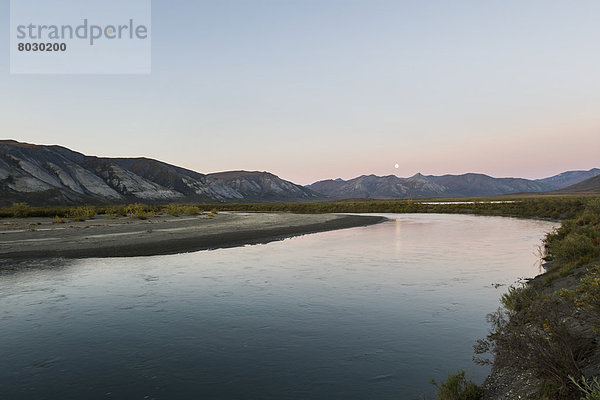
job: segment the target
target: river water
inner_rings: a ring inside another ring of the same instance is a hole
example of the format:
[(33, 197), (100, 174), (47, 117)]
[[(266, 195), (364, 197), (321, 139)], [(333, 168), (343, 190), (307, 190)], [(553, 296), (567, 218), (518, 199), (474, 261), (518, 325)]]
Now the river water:
[(417, 399), (423, 395), (433, 399), (430, 378), (441, 379), (462, 368), (479, 384), (489, 371), (472, 363), (472, 343), (487, 334), (486, 314), (499, 307), (499, 298), (516, 280), (540, 274), (536, 250), (543, 235), (555, 225), (549, 222), (496, 217), (426, 214), (386, 214), (391, 221), (372, 226), (308, 235), (266, 244), (166, 256), (130, 258), (4, 262), (0, 274), (0, 399)]

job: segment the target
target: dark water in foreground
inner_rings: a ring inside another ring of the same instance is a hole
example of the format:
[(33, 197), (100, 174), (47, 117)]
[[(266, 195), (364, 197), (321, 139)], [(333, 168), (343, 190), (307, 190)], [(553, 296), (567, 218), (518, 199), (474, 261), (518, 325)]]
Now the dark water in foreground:
[(495, 288), (494, 283), (509, 285), (519, 277), (530, 277), (539, 273), (534, 252), (551, 223), (503, 218), (448, 215), (392, 215), (395, 220), (375, 226), (310, 235), (269, 244), (169, 256), (121, 259), (101, 259), (24, 263), (0, 272), (0, 399), (414, 399), (422, 393), (431, 394), (429, 378), (443, 379), (448, 372), (463, 368), (479, 382), (488, 371), (471, 363), (473, 341), (487, 333), (486, 314), (496, 309), (506, 286)]

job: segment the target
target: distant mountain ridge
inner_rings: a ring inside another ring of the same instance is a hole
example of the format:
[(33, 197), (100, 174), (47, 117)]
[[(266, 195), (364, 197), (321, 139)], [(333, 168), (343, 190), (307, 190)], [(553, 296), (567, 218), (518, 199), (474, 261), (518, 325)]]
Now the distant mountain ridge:
[(518, 178), (495, 178), (482, 174), (471, 173), (460, 175), (426, 176), (418, 174), (408, 178), (401, 178), (394, 175), (385, 176), (365, 175), (347, 181), (340, 179), (320, 181), (307, 186), (301, 186), (282, 179), (268, 172), (237, 171), (203, 174), (148, 158), (112, 158), (88, 156), (60, 146), (48, 146), (23, 143), (12, 140), (0, 140), (0, 206), (9, 205), (15, 202), (26, 202), (32, 205), (66, 205), (88, 203), (119, 203), (138, 202), (157, 203), (180, 202), (297, 202), (362, 198), (390, 199), (488, 196), (527, 192), (575, 193), (594, 192), (600, 175), (600, 169), (596, 168), (586, 171), (568, 171), (549, 178), (534, 180)]
[(550, 193), (557, 194), (600, 194), (600, 174), (584, 181), (560, 190), (554, 191)]
[(482, 174), (469, 173), (461, 175), (425, 176), (420, 173), (408, 178), (401, 178), (394, 175), (385, 176), (365, 175), (345, 181), (340, 179), (319, 181), (307, 186), (307, 188), (336, 200), (359, 198), (390, 199), (447, 197), (460, 197), (489, 196), (528, 192), (539, 193), (562, 189), (590, 178), (600, 175), (600, 169), (595, 168), (588, 171), (568, 171), (552, 177), (535, 180), (520, 178), (495, 178)]
[(551, 190), (555, 190), (565, 188), (579, 183), (594, 177), (600, 175), (600, 169), (594, 168), (587, 171), (567, 171), (551, 177), (535, 180), (552, 188)]
[(252, 172), (240, 171), (217, 174), (202, 174), (148, 158), (104, 158), (84, 155), (61, 146), (42, 146), (8, 140), (0, 140), (0, 205), (8, 205), (19, 200), (35, 205), (54, 205), (87, 203), (150, 202), (240, 202), (275, 201), (312, 201), (324, 199), (324, 196), (303, 187), (284, 180), (267, 172)]

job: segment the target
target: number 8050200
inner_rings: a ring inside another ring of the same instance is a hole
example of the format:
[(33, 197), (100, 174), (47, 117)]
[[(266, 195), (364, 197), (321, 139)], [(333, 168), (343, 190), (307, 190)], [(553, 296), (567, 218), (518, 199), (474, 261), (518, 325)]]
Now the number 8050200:
[(66, 51), (67, 47), (66, 43), (18, 43), (18, 51), (51, 52), (62, 52)]

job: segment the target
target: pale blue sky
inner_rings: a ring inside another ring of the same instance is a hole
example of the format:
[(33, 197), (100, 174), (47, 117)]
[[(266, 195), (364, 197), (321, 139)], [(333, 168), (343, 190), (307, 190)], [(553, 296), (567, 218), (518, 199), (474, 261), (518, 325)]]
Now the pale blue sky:
[(361, 174), (398, 175), (480, 172), (496, 176), (544, 177), (569, 169), (600, 167), (600, 1), (454, 1), (326, 0), (153, 1), (152, 46), (152, 74), (148, 76), (101, 76), (9, 75), (8, 0), (1, 1), (0, 30), (5, 37), (0, 43), (0, 115), (3, 137), (33, 143), (58, 144), (95, 156), (148, 156), (205, 173), (233, 169), (266, 170), (302, 184), (328, 178), (351, 178)]

